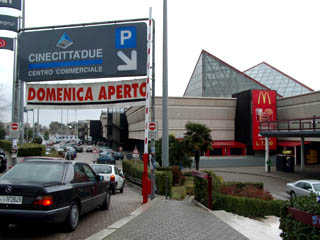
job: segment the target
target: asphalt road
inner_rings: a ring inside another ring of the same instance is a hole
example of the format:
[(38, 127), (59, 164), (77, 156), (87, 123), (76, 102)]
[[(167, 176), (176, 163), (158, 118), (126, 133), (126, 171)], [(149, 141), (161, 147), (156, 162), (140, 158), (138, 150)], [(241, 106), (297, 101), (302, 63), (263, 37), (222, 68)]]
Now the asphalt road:
[[(117, 193), (116, 195), (112, 195), (110, 208), (106, 211), (102, 211), (98, 209), (80, 218), (79, 226), (73, 233), (65, 233), (61, 225), (52, 225), (48, 224), (44, 225), (35, 225), (31, 223), (30, 225), (10, 225), (8, 229), (2, 230), (0, 232), (0, 239), (4, 240), (8, 239), (13, 240), (35, 239), (40, 240), (79, 240), (84, 239), (102, 230), (110, 225), (127, 216), (136, 209), (141, 206), (141, 202), (142, 200), (140, 191), (137, 190), (126, 185), (123, 193)], [(94, 153), (88, 153), (84, 152), (79, 154), (75, 160), (84, 162), (91, 163), (94, 158)]]

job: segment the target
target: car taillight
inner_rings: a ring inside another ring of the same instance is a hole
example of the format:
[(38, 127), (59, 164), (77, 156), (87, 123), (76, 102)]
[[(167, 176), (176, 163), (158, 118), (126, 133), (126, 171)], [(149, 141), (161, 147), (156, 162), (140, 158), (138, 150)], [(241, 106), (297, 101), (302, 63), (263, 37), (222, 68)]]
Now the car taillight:
[(115, 176), (113, 175), (110, 176), (110, 181), (115, 181)]
[(38, 196), (38, 198), (37, 196), (33, 202), (33, 205), (42, 206), (51, 206), (53, 203), (53, 197), (51, 196)]

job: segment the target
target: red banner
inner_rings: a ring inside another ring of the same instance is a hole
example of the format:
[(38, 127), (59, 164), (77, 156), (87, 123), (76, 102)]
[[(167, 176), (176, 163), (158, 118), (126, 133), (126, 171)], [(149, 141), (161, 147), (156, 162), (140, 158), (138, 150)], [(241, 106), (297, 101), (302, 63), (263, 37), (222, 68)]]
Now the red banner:
[[(277, 107), (276, 100), (277, 96), (276, 91), (260, 90), (252, 90), (252, 128), (252, 140), (253, 150), (265, 150), (265, 137), (260, 135), (260, 127), (259, 123), (262, 121), (273, 121), (277, 119)], [(276, 138), (272, 136), (269, 140), (269, 150), (276, 150)]]

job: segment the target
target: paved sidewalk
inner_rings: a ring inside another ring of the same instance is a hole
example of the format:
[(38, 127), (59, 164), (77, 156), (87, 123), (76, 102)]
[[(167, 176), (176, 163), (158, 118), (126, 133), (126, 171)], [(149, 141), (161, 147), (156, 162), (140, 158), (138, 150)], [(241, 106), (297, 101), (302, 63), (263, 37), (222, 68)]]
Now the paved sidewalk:
[[(162, 198), (157, 198), (151, 202), (149, 208), (139, 215), (104, 238), (104, 240), (181, 240), (195, 240), (193, 239), (202, 240), (214, 239), (221, 240), (243, 240), (248, 239), (210, 212), (193, 204), (191, 201), (184, 201), (166, 200)], [(112, 230), (112, 226), (109, 226), (110, 230)]]

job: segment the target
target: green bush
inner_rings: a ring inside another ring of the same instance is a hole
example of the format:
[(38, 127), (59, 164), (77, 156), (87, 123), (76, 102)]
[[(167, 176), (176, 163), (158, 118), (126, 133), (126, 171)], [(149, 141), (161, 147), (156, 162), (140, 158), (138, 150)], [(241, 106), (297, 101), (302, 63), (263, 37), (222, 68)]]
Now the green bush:
[(166, 191), (166, 177), (168, 178), (167, 182), (168, 184), (168, 186), (167, 193), (170, 198), (172, 195), (172, 175), (171, 171), (156, 171), (156, 179), (157, 193), (160, 195), (165, 195)]
[(213, 195), (213, 208), (216, 210), (223, 210), (247, 217), (260, 217), (272, 215), (276, 216), (280, 216), (280, 209), (284, 201), (280, 200), (263, 200), (251, 198), (231, 196), (229, 195), (225, 195), (215, 192)]
[[(171, 169), (169, 168), (157, 168), (155, 172), (156, 183), (157, 189), (157, 193), (160, 195), (165, 195), (165, 176), (168, 176), (168, 194), (170, 197), (172, 193), (171, 188), (172, 190), (172, 176)], [(141, 180), (142, 179), (143, 169), (143, 162), (139, 160), (124, 160), (123, 163), (123, 172), (127, 175), (134, 178)]]
[(123, 172), (127, 175), (134, 178), (141, 180), (142, 179), (143, 169), (143, 162), (139, 160), (124, 160), (123, 163)]
[(289, 240), (293, 239), (302, 240), (320, 240), (320, 229), (316, 228), (311, 225), (304, 224), (300, 222), (295, 220), (288, 215), (287, 214), (287, 210), (289, 207), (293, 208), (313, 214), (320, 215), (320, 205), (317, 201), (315, 195), (311, 195), (304, 197), (298, 197), (290, 201), (285, 202), (282, 207), (280, 213), (280, 227), (279, 227), (282, 231), (281, 235), (282, 239)]
[(10, 153), (11, 153), (12, 146), (12, 142), (7, 140), (0, 140), (0, 148), (1, 148)]
[(40, 144), (22, 144), (24, 145), (19, 146), (18, 151), (18, 157), (33, 156), (43, 156), (45, 153), (45, 146)]
[(241, 190), (248, 186), (253, 186), (259, 189), (263, 190), (264, 188), (264, 184), (260, 182), (224, 182), (223, 185), (229, 186), (233, 185), (231, 186), (237, 186), (235, 187)]

